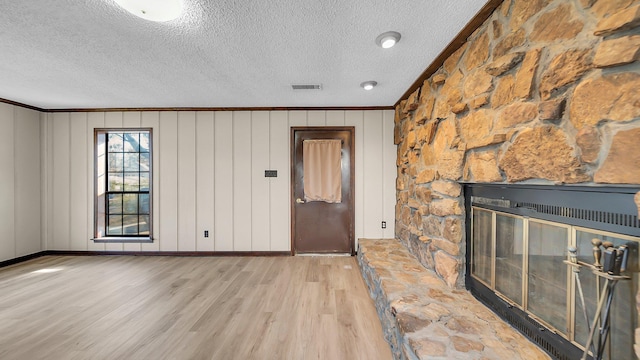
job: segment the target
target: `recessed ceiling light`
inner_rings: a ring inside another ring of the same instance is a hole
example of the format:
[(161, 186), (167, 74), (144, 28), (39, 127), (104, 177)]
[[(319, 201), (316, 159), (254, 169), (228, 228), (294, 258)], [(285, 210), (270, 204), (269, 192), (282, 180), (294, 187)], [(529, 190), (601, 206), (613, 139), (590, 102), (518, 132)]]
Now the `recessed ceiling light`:
[(390, 48), (394, 46), (400, 40), (401, 36), (401, 34), (397, 32), (393, 31), (389, 31), (381, 34), (377, 37), (375, 41), (377, 45), (382, 47), (383, 48)]
[(114, 0), (118, 5), (132, 14), (147, 20), (161, 22), (169, 21), (175, 19), (181, 15), (183, 8), (183, 4), (182, 0)]
[(375, 81), (367, 81), (360, 84), (360, 85), (363, 89), (368, 91), (373, 89), (377, 84), (377, 82)]

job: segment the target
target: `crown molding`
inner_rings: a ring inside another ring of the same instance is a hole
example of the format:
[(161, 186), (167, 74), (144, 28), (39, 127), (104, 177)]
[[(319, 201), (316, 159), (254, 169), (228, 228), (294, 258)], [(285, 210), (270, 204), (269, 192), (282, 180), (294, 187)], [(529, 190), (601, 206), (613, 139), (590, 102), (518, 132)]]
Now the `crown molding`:
[(395, 106), (351, 106), (337, 107), (333, 106), (321, 107), (164, 107), (120, 108), (76, 108), (54, 109), (45, 109), (6, 99), (0, 98), (0, 102), (46, 113), (79, 112), (122, 112), (145, 111), (236, 111), (339, 111), (358, 110), (362, 111), (367, 110), (393, 110)]
[(46, 111), (48, 110), (37, 107), (18, 102), (6, 99), (0, 98), (0, 103), (4, 103), (12, 105), (42, 112), (48, 112)]

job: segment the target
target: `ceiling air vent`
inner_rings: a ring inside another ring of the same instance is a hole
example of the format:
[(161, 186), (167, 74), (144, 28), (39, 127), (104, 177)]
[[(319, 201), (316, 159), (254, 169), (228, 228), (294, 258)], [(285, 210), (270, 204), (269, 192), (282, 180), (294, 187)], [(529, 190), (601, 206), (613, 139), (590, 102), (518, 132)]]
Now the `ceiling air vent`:
[(291, 85), (293, 90), (321, 90), (321, 85), (319, 84), (299, 84), (295, 85)]

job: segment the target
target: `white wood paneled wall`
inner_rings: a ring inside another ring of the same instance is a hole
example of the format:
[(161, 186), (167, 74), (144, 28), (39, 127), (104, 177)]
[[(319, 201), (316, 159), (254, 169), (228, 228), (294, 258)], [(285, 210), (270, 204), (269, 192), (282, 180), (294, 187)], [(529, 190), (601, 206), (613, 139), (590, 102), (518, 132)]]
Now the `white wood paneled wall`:
[[(393, 142), (393, 111), (389, 110), (351, 111), (175, 111), (50, 113), (45, 115), (44, 132), (46, 194), (43, 198), (46, 205), (46, 249), (53, 250), (192, 251), (290, 251), (290, 126), (354, 126), (356, 130), (356, 177), (355, 181), (356, 219), (355, 229), (356, 237), (394, 237), (396, 152)], [(155, 242), (148, 244), (102, 244), (91, 241), (93, 234), (93, 129), (98, 128), (116, 128), (153, 127), (153, 221)], [(268, 169), (278, 171), (278, 178), (265, 178), (263, 172)], [(381, 221), (387, 221), (387, 229), (381, 229)], [(204, 230), (209, 230), (209, 238), (204, 237)]]
[(0, 142), (0, 261), (7, 260), (42, 251), (41, 232), (41, 178), (40, 117), (40, 112), (6, 104), (0, 102), (0, 129), (2, 129), (2, 138)]

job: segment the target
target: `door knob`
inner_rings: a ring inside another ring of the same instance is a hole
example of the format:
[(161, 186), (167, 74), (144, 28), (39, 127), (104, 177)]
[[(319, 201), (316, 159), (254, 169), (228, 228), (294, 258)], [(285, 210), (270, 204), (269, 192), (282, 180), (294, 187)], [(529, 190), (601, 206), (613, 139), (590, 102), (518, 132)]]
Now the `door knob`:
[(305, 201), (299, 198), (297, 198), (296, 201), (296, 203), (301, 204), (305, 203)]

